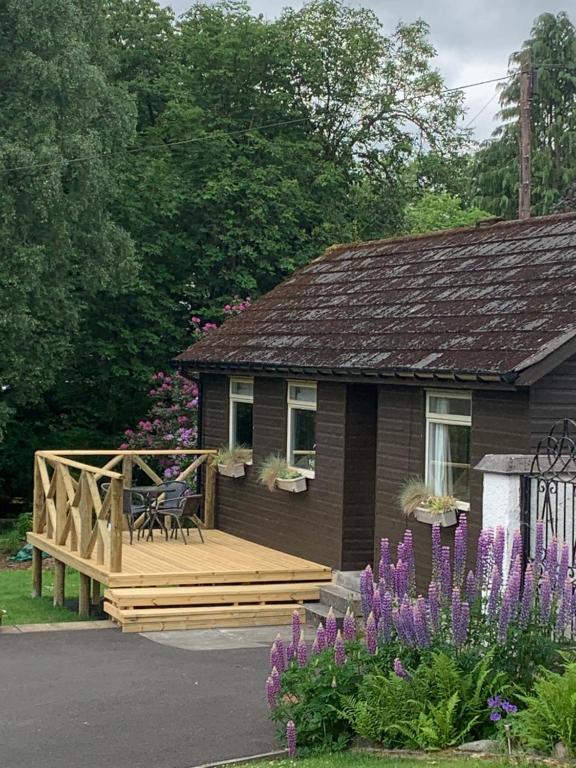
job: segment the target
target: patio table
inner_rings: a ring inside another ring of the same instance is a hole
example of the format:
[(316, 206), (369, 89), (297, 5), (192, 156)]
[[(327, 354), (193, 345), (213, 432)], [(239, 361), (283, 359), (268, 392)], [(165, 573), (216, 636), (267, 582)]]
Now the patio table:
[(126, 490), (140, 494), (145, 497), (146, 507), (144, 512), (145, 518), (138, 530), (138, 539), (141, 531), (148, 527), (148, 533), (145, 540), (153, 540), (153, 525), (156, 520), (167, 538), (168, 534), (167, 529), (165, 524), (156, 512), (155, 501), (165, 490), (157, 485), (151, 485), (149, 486), (132, 486)]

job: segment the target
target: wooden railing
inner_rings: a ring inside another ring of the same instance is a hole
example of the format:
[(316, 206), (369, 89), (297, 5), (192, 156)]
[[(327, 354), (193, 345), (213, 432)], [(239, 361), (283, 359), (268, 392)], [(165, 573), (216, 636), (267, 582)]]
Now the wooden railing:
[[(143, 457), (160, 456), (190, 456), (193, 461), (173, 480), (186, 480), (206, 464), (204, 484), (204, 523), (207, 528), (214, 528), (215, 482), (215, 469), (212, 458), (216, 451), (206, 450), (89, 450), (55, 451), (37, 451), (35, 456), (34, 485), (33, 532), (43, 534), (57, 545), (67, 547), (84, 558), (95, 557), (96, 563), (104, 566), (112, 572), (122, 572), (123, 489), (131, 486), (134, 466), (139, 467), (156, 485), (164, 481), (149, 465)], [(85, 461), (94, 457), (111, 458), (101, 467)], [(109, 483), (106, 493), (102, 493), (97, 482), (104, 479)], [(121, 464), (121, 472), (115, 470)]]

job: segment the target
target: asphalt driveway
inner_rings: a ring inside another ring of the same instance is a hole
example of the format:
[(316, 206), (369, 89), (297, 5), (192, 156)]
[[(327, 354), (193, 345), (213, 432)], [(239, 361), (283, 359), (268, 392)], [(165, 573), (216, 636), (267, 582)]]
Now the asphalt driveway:
[(220, 650), (196, 650), (159, 643), (142, 636), (121, 633), (115, 630), (46, 632), (15, 635), (0, 635), (0, 765), (4, 768), (188, 768), (207, 762), (266, 752), (274, 749), (273, 726), (268, 722), (264, 691), (268, 654), (266, 646)]

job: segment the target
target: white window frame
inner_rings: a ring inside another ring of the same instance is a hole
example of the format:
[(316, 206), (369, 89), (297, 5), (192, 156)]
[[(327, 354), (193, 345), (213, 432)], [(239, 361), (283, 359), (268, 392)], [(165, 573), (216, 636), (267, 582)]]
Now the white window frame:
[[(470, 391), (448, 390), (426, 390), (426, 435), (425, 458), (425, 481), (428, 485), (429, 479), (430, 426), (433, 423), (472, 427), (472, 394)], [(430, 410), (430, 397), (438, 397), (465, 400), (470, 401), (470, 415), (446, 414), (441, 414)], [(462, 501), (458, 501), (457, 506), (459, 510), (466, 511), (470, 510), (470, 504)]]
[[(287, 458), (290, 462), (292, 439), (292, 410), (308, 410), (317, 413), (317, 383), (312, 381), (288, 380), (287, 385)], [(295, 386), (313, 389), (315, 393), (315, 399), (314, 403), (309, 403), (297, 400), (290, 399), (290, 386)], [(293, 467), (304, 476), (311, 479), (315, 478), (315, 471), (301, 468), (302, 467)]]
[[(235, 437), (235, 403), (248, 403), (254, 406), (254, 379), (251, 377), (230, 377), (229, 382), (229, 436), (228, 443), (230, 450), (236, 446)], [(252, 388), (252, 395), (240, 395), (232, 391), (234, 383), (251, 384)]]

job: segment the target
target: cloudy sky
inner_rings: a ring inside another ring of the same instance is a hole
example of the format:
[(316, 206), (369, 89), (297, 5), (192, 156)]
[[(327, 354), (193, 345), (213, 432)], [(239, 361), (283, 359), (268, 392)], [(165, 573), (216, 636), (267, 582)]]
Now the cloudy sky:
[[(557, 12), (570, 9), (575, 0), (565, 0), (561, 4), (550, 0), (365, 0), (361, 2), (349, 1), (352, 6), (362, 5), (373, 8), (388, 29), (392, 29), (399, 19), (408, 22), (422, 16), (430, 26), (430, 36), (438, 52), (436, 63), (449, 88), (498, 77), (506, 73), (508, 56), (512, 51), (517, 50), (528, 36), (534, 19), (543, 12)], [(482, 139), (489, 136), (494, 126), (494, 116), (498, 108), (495, 83), (466, 89), (467, 116), (462, 124), (472, 124), (477, 138)], [(251, 0), (252, 10), (272, 19), (284, 6), (301, 7), (303, 0)], [(182, 13), (194, 4), (192, 0), (172, 0), (171, 4), (176, 13)]]

